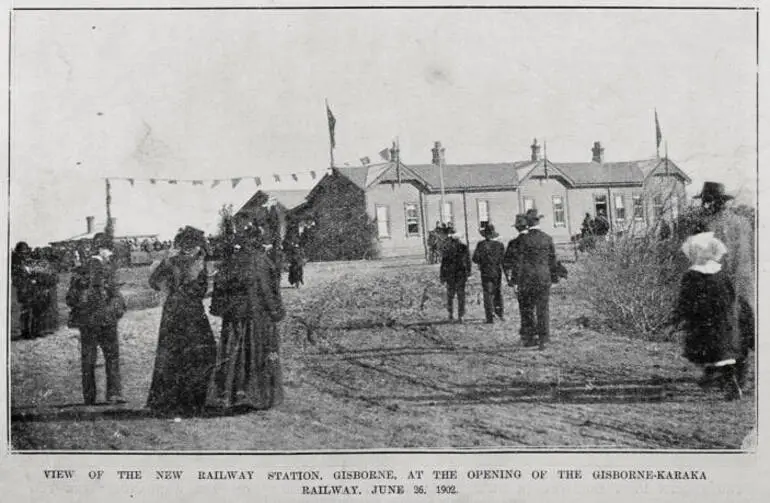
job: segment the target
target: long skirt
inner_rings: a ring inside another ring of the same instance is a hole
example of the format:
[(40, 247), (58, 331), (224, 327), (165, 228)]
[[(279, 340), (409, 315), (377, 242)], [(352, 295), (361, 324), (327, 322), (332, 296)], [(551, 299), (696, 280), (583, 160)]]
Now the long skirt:
[(279, 337), (276, 324), (268, 319), (257, 320), (249, 318), (232, 319), (224, 318), (223, 323), (215, 379), (215, 404), (225, 408), (235, 408), (268, 409), (279, 405), (283, 400), (283, 389), (281, 368), (279, 354)]
[(293, 261), (290, 263), (289, 270), (288, 280), (291, 286), (297, 286), (304, 283), (303, 278), (303, 264)]
[(178, 296), (169, 296), (165, 303), (159, 331), (159, 337), (154, 371), (147, 403), (147, 407), (160, 413), (197, 414), (205, 408), (208, 388), (216, 362), (216, 341), (200, 300)]

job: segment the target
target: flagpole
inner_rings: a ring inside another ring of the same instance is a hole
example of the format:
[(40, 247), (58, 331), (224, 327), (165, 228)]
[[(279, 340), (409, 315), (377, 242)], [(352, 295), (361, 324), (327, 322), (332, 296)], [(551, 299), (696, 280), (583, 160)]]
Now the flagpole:
[(445, 196), (444, 173), (444, 156), (442, 151), (444, 147), (436, 146), (440, 148), (438, 153), (439, 157), (439, 163), (440, 185), (440, 206), (441, 204), (440, 212), (441, 224), (447, 223), (445, 221), (445, 205), (444, 200)]
[(111, 187), (109, 178), (105, 178), (105, 191), (106, 213), (107, 221), (105, 229), (106, 233), (111, 237), (113, 237), (113, 233), (114, 231), (112, 223), (111, 210)]
[(660, 159), (659, 147), (662, 135), (660, 128), (658, 116), (656, 107), (654, 110), (654, 114), (656, 131), (656, 159)]
[[(330, 159), (330, 169), (334, 169), (334, 151), (333, 153), (334, 146), (332, 142), (331, 131), (330, 129), (329, 147)], [(325, 103), (327, 116), (327, 124), (328, 126), (330, 107), (329, 109), (328, 99), (325, 99)]]
[(548, 179), (547, 154), (547, 141), (545, 138), (543, 141), (544, 161), (544, 170), (545, 178)]

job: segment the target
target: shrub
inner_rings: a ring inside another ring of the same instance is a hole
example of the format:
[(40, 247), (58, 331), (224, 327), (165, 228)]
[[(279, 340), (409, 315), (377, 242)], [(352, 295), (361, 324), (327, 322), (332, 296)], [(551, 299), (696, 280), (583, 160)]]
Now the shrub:
[(690, 234), (699, 218), (699, 208), (688, 208), (681, 214), (668, 238), (661, 239), (660, 228), (656, 225), (641, 232), (635, 232), (631, 229), (608, 241), (598, 243), (595, 249), (584, 256), (581, 266), (576, 272), (577, 279), (584, 289), (585, 300), (606, 323), (612, 329), (634, 337), (641, 337), (646, 339), (671, 338), (676, 336), (663, 329), (667, 324), (678, 296), (681, 277), (688, 265), (685, 257), (679, 250), (684, 237)]

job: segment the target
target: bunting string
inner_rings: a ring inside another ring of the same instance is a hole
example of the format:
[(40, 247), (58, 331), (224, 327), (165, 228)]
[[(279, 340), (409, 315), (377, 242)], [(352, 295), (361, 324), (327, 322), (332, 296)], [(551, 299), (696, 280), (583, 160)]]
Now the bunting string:
[[(106, 177), (105, 180), (110, 181), (127, 181), (133, 188), (136, 182), (148, 182), (153, 185), (164, 184), (172, 185), (185, 184), (189, 184), (196, 186), (210, 185), (210, 188), (214, 188), (224, 182), (230, 182), (232, 188), (236, 188), (243, 180), (251, 179), (257, 187), (263, 186), (262, 178), (258, 176), (241, 176), (236, 177), (209, 179), (190, 179), (168, 178), (148, 178), (126, 177)], [(275, 183), (290, 184), (304, 180), (318, 180), (318, 172), (314, 170), (309, 171), (288, 173), (288, 177), (273, 173), (272, 177)]]

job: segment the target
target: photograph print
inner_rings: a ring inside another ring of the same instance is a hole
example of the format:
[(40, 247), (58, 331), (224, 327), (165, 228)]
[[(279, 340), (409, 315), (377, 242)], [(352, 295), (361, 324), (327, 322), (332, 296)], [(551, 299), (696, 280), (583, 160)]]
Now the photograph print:
[(369, 9), (15, 9), (10, 16), (10, 155), (8, 344), (10, 441), (12, 452), (322, 452), (521, 451), (753, 451), (756, 443), (756, 390), (757, 11), (752, 9), (482, 8)]

